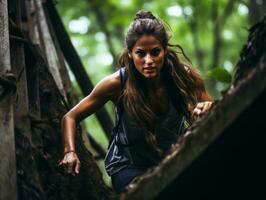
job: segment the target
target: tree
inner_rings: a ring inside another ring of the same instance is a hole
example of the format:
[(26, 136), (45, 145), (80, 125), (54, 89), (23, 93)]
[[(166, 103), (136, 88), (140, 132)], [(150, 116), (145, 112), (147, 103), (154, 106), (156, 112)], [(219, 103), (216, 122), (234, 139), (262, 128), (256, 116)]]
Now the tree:
[[(79, 176), (73, 178), (66, 175), (57, 167), (58, 161), (62, 155), (61, 137), (60, 130), (60, 121), (65, 112), (69, 109), (72, 101), (71, 88), (66, 89), (68, 79), (67, 76), (61, 68), (64, 68), (61, 49), (56, 46), (56, 39), (47, 17), (41, 1), (31, 1), (23, 2), (14, 0), (10, 0), (7, 4), (3, 4), (3, 8), (8, 10), (9, 16), (7, 16), (7, 11), (0, 31), (5, 33), (3, 42), (5, 55), (9, 52), (8, 41), (8, 31), (7, 21), (9, 21), (9, 33), (12, 69), (17, 77), (15, 99), (14, 103), (8, 98), (11, 94), (13, 84), (11, 75), (7, 73), (3, 75), (3, 83), (1, 80), (1, 86), (5, 88), (6, 93), (0, 103), (6, 103), (5, 107), (1, 108), (1, 113), (8, 114), (9, 118), (5, 119), (5, 129), (8, 134), (3, 136), (3, 138), (9, 138), (1, 147), (1, 155), (4, 160), (11, 160), (3, 165), (1, 172), (1, 197), (11, 199), (34, 199), (109, 199), (113, 196), (110, 188), (104, 184), (101, 174), (92, 155), (85, 146), (82, 137), (81, 127), (78, 128), (76, 138), (77, 151), (83, 164)], [(5, 65), (8, 68), (8, 62), (11, 58), (4, 57)], [(12, 160), (12, 155), (16, 155), (17, 166)], [(11, 179), (6, 179), (7, 172), (11, 174)], [(12, 143), (16, 142), (16, 149), (12, 148)], [(12, 125), (13, 116), (14, 114), (15, 126)], [(18, 186), (16, 191), (15, 185), (16, 181)], [(14, 105), (14, 112), (10, 108)], [(6, 188), (2, 188), (2, 184), (4, 184)], [(14, 179), (17, 175), (17, 181)], [(2, 150), (4, 147), (7, 151)], [(15, 135), (15, 139), (11, 140)]]

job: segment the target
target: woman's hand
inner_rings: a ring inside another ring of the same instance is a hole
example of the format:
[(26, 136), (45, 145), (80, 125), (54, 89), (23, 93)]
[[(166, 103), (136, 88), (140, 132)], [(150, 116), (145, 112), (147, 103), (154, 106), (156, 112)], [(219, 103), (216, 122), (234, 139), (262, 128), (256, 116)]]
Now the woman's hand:
[(79, 174), (80, 166), (80, 161), (77, 155), (74, 151), (70, 151), (70, 152), (65, 153), (63, 159), (60, 161), (59, 166), (60, 167), (62, 167), (65, 172), (74, 176), (77, 174)]
[(210, 109), (211, 106), (213, 102), (211, 101), (203, 101), (205, 102), (200, 102), (196, 104), (195, 108), (193, 109), (192, 114), (195, 118), (196, 117), (200, 116), (209, 109)]

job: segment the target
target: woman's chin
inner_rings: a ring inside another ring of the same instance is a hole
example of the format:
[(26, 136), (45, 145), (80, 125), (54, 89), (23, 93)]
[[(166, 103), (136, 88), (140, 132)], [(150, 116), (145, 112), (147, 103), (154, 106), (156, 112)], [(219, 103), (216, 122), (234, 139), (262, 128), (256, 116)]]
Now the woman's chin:
[(156, 73), (147, 73), (143, 74), (144, 78), (149, 79), (153, 79), (158, 77), (158, 74)]

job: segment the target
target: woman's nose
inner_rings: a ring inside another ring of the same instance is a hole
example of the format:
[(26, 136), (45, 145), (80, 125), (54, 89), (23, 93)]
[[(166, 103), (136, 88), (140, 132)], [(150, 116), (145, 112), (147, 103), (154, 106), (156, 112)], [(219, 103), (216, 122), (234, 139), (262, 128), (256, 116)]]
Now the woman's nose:
[(148, 64), (149, 64), (153, 63), (153, 59), (151, 55), (147, 54), (145, 57), (145, 63)]

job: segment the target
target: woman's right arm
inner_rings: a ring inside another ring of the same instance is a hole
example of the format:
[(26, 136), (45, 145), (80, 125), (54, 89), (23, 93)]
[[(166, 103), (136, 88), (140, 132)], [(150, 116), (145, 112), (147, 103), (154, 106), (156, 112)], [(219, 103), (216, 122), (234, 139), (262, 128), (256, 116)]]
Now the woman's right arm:
[(96, 112), (100, 108), (108, 101), (111, 100), (115, 103), (117, 98), (120, 93), (120, 79), (119, 74), (120, 73), (116, 72), (111, 75), (106, 77), (98, 83), (89, 95), (83, 99), (75, 106), (68, 112), (63, 117), (61, 122), (62, 136), (62, 140), (64, 148), (64, 156), (58, 165), (63, 167), (67, 173), (74, 175), (79, 173), (80, 166), (80, 162), (78, 157), (75, 151), (75, 135), (76, 125), (85, 118)]

